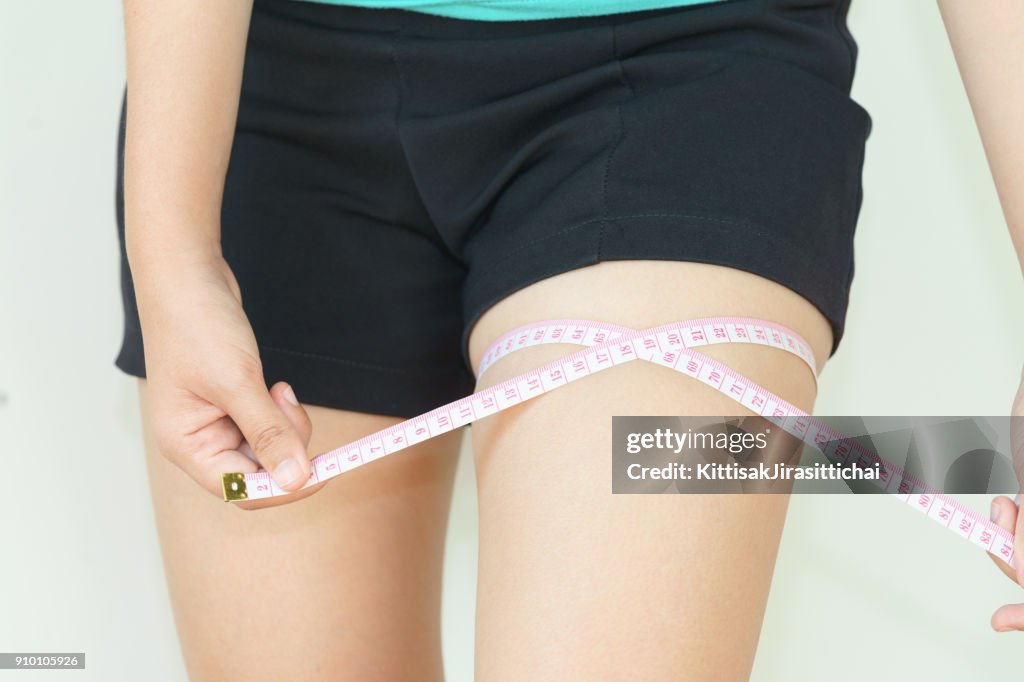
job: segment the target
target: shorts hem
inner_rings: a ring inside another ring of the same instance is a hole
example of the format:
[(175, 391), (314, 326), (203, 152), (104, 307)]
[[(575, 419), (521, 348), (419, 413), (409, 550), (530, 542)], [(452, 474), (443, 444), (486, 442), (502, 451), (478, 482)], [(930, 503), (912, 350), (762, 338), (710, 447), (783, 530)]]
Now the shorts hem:
[(484, 272), (476, 282), (468, 281), (461, 349), (466, 366), (472, 368), (469, 356), (469, 339), (472, 329), (486, 311), (512, 293), (552, 276), (605, 261), (628, 260), (664, 260), (703, 263), (730, 267), (763, 277), (789, 288), (815, 306), (827, 319), (834, 335), (829, 357), (835, 353), (843, 334), (848, 299), (844, 287), (852, 267), (852, 248), (847, 272), (827, 274), (814, 266), (821, 258), (765, 229), (740, 220), (698, 214), (665, 212), (597, 218), (572, 225), (510, 252), (498, 262), (479, 265)]

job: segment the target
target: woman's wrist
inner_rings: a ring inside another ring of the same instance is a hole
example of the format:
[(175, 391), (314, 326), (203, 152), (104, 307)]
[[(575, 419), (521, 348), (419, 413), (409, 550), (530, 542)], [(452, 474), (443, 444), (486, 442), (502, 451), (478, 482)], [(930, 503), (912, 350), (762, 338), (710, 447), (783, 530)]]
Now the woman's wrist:
[(128, 252), (128, 260), (140, 305), (145, 305), (151, 300), (174, 296), (174, 291), (185, 285), (206, 282), (213, 285), (236, 287), (230, 268), (224, 259), (219, 243), (190, 243), (159, 244), (149, 243), (138, 245)]
[(160, 230), (150, 227), (143, 235), (127, 226), (125, 237), (125, 248), (128, 261), (133, 273), (145, 277), (148, 272), (159, 272), (165, 269), (219, 267), (223, 262), (219, 228), (202, 228), (194, 227)]
[(133, 172), (126, 169), (124, 179), (124, 231), (125, 253), (134, 273), (136, 267), (149, 270), (168, 260), (178, 265), (211, 263), (221, 258), (220, 193), (209, 190), (198, 192), (175, 186), (172, 180), (156, 177), (152, 171), (137, 170)]

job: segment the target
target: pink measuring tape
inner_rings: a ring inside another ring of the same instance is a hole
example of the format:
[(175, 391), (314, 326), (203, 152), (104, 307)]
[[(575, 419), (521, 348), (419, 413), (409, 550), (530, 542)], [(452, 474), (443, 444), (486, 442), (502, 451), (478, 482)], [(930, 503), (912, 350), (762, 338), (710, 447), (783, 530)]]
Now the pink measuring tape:
[[(881, 477), (872, 483), (967, 540), (1013, 566), (1013, 536), (945, 494), (938, 493), (891, 463), (716, 360), (694, 350), (702, 346), (733, 343), (747, 343), (772, 347), (791, 353), (804, 361), (817, 381), (816, 366), (812, 350), (802, 336), (780, 325), (752, 318), (714, 317), (667, 324), (640, 331), (612, 324), (583, 320), (547, 320), (516, 328), (496, 340), (483, 355), (478, 372), (478, 379), (499, 359), (523, 348), (545, 344), (576, 344), (587, 348), (312, 458), (311, 475), (303, 489), (551, 391), (606, 369), (637, 360), (647, 361), (695, 378), (825, 454), (833, 462), (880, 466)], [(293, 494), (278, 487), (265, 469), (249, 474), (231, 473), (221, 476), (225, 501), (254, 500)]]

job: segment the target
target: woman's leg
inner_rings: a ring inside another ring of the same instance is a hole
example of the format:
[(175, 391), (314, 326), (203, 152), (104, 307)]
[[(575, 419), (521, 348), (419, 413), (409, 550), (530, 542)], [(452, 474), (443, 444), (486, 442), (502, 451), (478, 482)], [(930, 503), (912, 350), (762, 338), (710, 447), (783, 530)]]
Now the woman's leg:
[[(749, 412), (706, 386), (662, 367), (636, 361), (587, 378), (472, 425), (478, 480), (481, 537), (477, 613), (477, 679), (483, 682), (510, 680), (747, 680), (752, 664), (787, 506), (785, 495), (612, 495), (611, 490), (611, 415), (741, 415)], [(830, 325), (812, 305), (789, 289), (746, 272), (711, 265), (663, 261), (615, 261), (567, 272), (520, 290), (489, 310), (472, 330), (471, 355), (475, 368), (489, 343), (513, 327), (548, 318), (593, 319), (641, 328), (705, 315), (755, 316), (788, 326), (806, 337), (821, 363), (832, 344)], [(816, 396), (813, 377), (797, 358), (775, 349), (745, 345), (707, 347), (710, 354), (807, 411)], [(488, 386), (579, 348), (562, 345), (525, 348), (499, 361), (485, 375)]]
[[(145, 437), (150, 484), (175, 619), (187, 668), (192, 680), (292, 680), (429, 681), (442, 679), (439, 611), (444, 536), (461, 431), (437, 438), (339, 477), (305, 500), (257, 511), (244, 511), (213, 497), (157, 452), (149, 423), (145, 424)], [(318, 453), (395, 423), (400, 419), (306, 405), (313, 426), (310, 452)], [(147, 382), (140, 380), (140, 398), (146, 415)]]

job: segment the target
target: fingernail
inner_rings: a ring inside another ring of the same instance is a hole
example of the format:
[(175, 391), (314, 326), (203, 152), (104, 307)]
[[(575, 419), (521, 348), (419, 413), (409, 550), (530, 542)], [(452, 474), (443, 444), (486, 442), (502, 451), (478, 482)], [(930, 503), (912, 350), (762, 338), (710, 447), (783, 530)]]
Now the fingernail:
[(996, 501), (993, 501), (990, 512), (990, 520), (995, 523), (998, 523), (1001, 513), (1001, 508)]
[(290, 403), (298, 407), (299, 402), (291, 386), (286, 384), (286, 388), (282, 392), (283, 397)]
[(279, 464), (273, 471), (273, 477), (275, 482), (279, 487), (284, 488), (298, 481), (302, 476), (302, 467), (295, 459), (288, 459)]
[(1021, 504), (1022, 494), (1023, 493), (1018, 493), (1015, 497), (1014, 499), (1015, 505), (1019, 508)]

